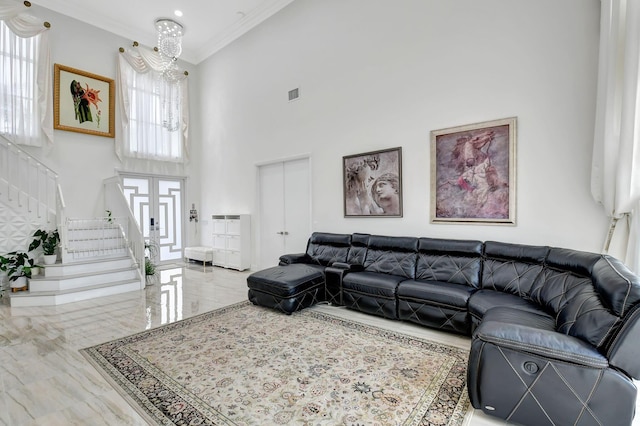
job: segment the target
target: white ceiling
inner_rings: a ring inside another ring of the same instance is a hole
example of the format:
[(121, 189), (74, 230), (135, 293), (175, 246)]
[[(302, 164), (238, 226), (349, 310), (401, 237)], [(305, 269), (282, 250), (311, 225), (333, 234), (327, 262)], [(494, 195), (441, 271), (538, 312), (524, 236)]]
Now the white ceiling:
[[(197, 64), (245, 33), (295, 0), (112, 0), (98, 1), (76, 0), (31, 0), (32, 3), (93, 25), (149, 47), (155, 46), (157, 41), (154, 24), (155, 20), (161, 17), (173, 18), (185, 27), (185, 33), (183, 37), (183, 52), (180, 58), (193, 64)], [(183, 12), (183, 17), (176, 17), (173, 12), (177, 9)]]

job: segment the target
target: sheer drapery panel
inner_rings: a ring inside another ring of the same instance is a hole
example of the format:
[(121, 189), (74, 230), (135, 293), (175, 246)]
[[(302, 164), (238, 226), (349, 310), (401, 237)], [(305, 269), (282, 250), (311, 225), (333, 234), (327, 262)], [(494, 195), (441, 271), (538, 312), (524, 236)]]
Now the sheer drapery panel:
[(43, 140), (53, 141), (53, 110), (49, 47), (47, 25), (34, 17), (20, 12), (25, 8), (12, 2), (0, 1), (0, 135), (17, 144), (36, 146), (42, 146)]
[(127, 51), (121, 52), (118, 62), (118, 75), (120, 90), (121, 127), (120, 138), (117, 138), (116, 151), (119, 156), (175, 162), (184, 162), (188, 157), (187, 143), (188, 137), (188, 126), (187, 79), (185, 74), (175, 73), (169, 76), (160, 67), (160, 63), (156, 61), (157, 53), (139, 47), (136, 52)]
[[(640, 203), (640, 83), (640, 0), (601, 0), (601, 18), (597, 100), (592, 167), (591, 188), (594, 199), (603, 205), (605, 212), (612, 220), (605, 243), (604, 251), (610, 251), (610, 241), (618, 239), (623, 249), (610, 253), (624, 260), (627, 265), (636, 272), (640, 272), (639, 227)], [(620, 219), (624, 219), (623, 226), (617, 225)]]

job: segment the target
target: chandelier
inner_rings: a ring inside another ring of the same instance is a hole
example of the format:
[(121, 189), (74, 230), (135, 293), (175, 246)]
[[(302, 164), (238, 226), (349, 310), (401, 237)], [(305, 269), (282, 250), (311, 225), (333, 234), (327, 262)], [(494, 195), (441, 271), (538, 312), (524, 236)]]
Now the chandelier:
[(163, 62), (165, 70), (172, 67), (182, 52), (182, 37), (184, 33), (184, 28), (180, 23), (168, 18), (160, 18), (155, 21), (155, 25), (158, 35), (157, 50)]

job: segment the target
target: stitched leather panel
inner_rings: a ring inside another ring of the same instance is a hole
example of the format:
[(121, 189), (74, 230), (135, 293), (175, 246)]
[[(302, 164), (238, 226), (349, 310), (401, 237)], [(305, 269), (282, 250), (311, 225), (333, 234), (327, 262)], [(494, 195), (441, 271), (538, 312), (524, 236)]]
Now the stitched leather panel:
[(278, 266), (255, 272), (247, 277), (247, 284), (249, 288), (273, 295), (280, 298), (292, 297), (296, 295), (320, 284), (324, 285), (324, 274), (318, 268), (304, 264), (290, 264), (292, 265)]
[(574, 425), (627, 426), (632, 422), (635, 408), (636, 388), (629, 378), (612, 369), (590, 368), (563, 361), (558, 361), (526, 352), (498, 346), (476, 338), (472, 342), (469, 361), (468, 384), (472, 405), (490, 415), (499, 417), (515, 424), (532, 425)]
[(546, 262), (547, 265), (552, 268), (569, 271), (582, 276), (590, 276), (594, 266), (598, 260), (603, 256), (596, 253), (584, 252), (570, 249), (558, 248), (551, 248), (547, 257)]
[(541, 307), (518, 296), (511, 294), (492, 290), (484, 289), (475, 292), (469, 297), (468, 307), (469, 313), (475, 318), (479, 320), (483, 318), (486, 313), (492, 308), (501, 306), (506, 307), (512, 307), (524, 311), (536, 312), (545, 314)]
[(344, 292), (354, 291), (370, 295), (376, 297), (396, 298), (398, 284), (406, 278), (394, 275), (374, 273), (365, 271), (366, 272), (356, 272), (346, 274), (343, 279), (342, 288)]
[(520, 297), (527, 298), (530, 292), (534, 281), (543, 268), (541, 264), (533, 264), (512, 260), (486, 258), (484, 262), (482, 284), (482, 288), (514, 294)]
[(397, 303), (395, 298), (390, 298), (376, 297), (369, 294), (365, 294), (358, 292), (345, 290), (343, 294), (343, 301), (345, 306), (358, 311), (391, 319), (397, 319)]
[(364, 265), (370, 234), (365, 234), (353, 233), (352, 236), (352, 244), (347, 257), (347, 263), (354, 265)]
[(606, 255), (601, 257), (593, 267), (592, 274), (593, 284), (600, 295), (606, 302), (608, 307), (617, 315), (621, 317), (627, 315), (631, 308), (640, 302), (640, 278), (634, 274), (619, 260)]
[(278, 310), (288, 314), (316, 304), (319, 302), (324, 300), (324, 294), (323, 287), (319, 285), (318, 287), (312, 288), (293, 297), (286, 297), (284, 298), (276, 295), (265, 293), (259, 290), (253, 289), (248, 289), (248, 298), (253, 304)]
[(468, 301), (471, 294), (475, 291), (474, 288), (462, 285), (442, 282), (405, 280), (398, 285), (397, 294), (398, 298), (401, 299), (437, 304), (454, 308), (466, 310)]
[(577, 275), (567, 271), (560, 271), (549, 268), (545, 268), (532, 287), (531, 298), (550, 312), (556, 313), (556, 331), (583, 339), (596, 347), (601, 348), (606, 342), (612, 332), (616, 330), (619, 318), (603, 305), (602, 300), (592, 284), (591, 278)]
[(308, 243), (307, 250), (307, 254), (311, 259), (313, 263), (319, 264), (324, 266), (328, 266), (335, 262), (346, 262), (347, 256), (351, 241), (351, 236), (347, 234), (313, 233)]
[(485, 256), (491, 258), (535, 264), (542, 264), (545, 260), (549, 251), (549, 247), (545, 246), (533, 246), (527, 245), (506, 243), (493, 241), (486, 241), (484, 245), (484, 250)]
[(371, 236), (369, 239), (369, 247), (367, 251), (364, 266), (366, 271), (392, 275), (396, 275), (412, 279), (415, 278), (415, 272), (417, 257), (417, 251), (418, 239), (410, 237), (393, 237)]
[(402, 320), (410, 321), (418, 324), (455, 333), (469, 335), (469, 326), (470, 322), (466, 309), (454, 308), (424, 301), (406, 300), (398, 299), (398, 318)]

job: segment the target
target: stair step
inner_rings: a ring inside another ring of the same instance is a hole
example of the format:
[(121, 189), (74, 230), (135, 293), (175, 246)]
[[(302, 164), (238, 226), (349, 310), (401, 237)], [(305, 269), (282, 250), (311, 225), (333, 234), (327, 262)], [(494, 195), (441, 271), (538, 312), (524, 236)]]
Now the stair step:
[(78, 260), (71, 263), (57, 263), (50, 265), (46, 265), (44, 268), (44, 277), (49, 278), (88, 273), (95, 273), (115, 269), (120, 269), (133, 266), (132, 259), (128, 256), (120, 255), (116, 257), (104, 258), (90, 258), (87, 260)]
[(134, 280), (125, 280), (90, 286), (79, 289), (72, 289), (60, 291), (43, 291), (34, 293), (31, 291), (10, 293), (10, 303), (11, 307), (53, 306), (68, 303), (128, 292), (137, 291), (141, 290), (141, 283), (139, 279)]
[(50, 291), (57, 291), (76, 290), (97, 285), (124, 280), (134, 280), (139, 278), (138, 269), (132, 266), (124, 268), (107, 270), (65, 275), (60, 277), (38, 276), (31, 279), (29, 283), (29, 288), (31, 293), (36, 293)]

